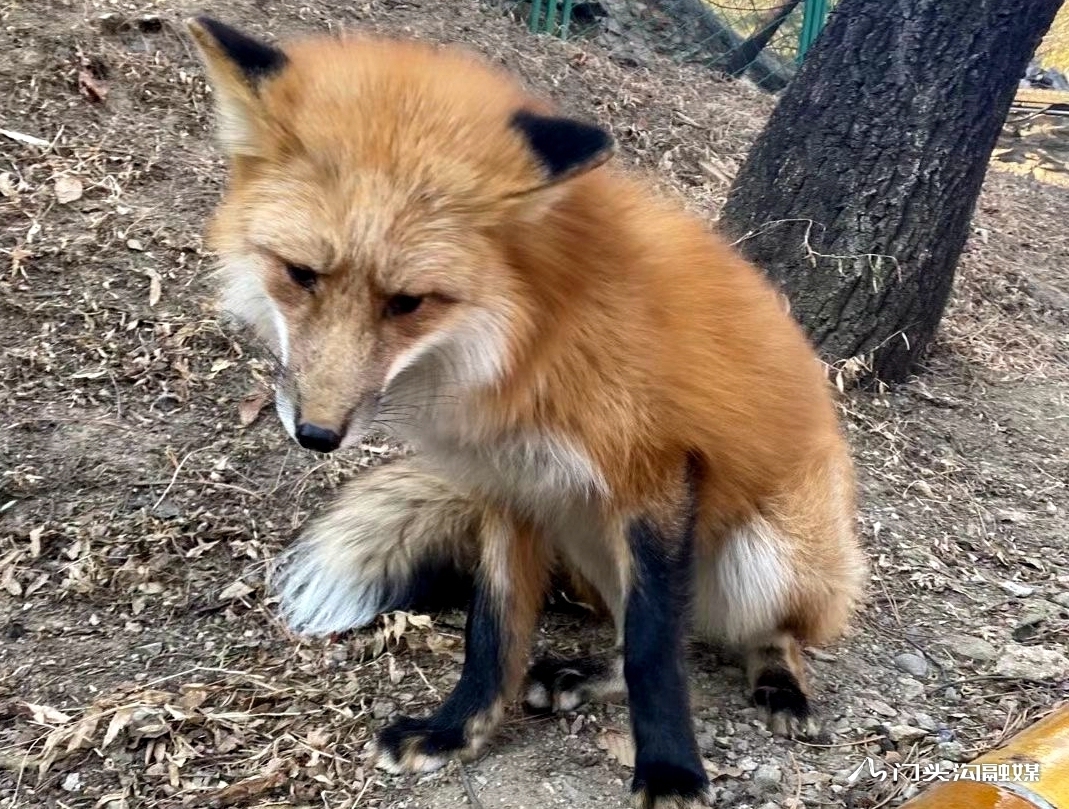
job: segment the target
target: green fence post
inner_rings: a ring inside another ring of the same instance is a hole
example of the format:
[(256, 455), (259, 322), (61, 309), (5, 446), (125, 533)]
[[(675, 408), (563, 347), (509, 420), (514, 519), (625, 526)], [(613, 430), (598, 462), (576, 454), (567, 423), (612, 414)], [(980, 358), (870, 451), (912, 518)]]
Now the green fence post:
[(798, 47), (797, 60), (800, 64), (806, 53), (815, 41), (823, 27), (827, 12), (827, 0), (804, 0), (803, 7), (803, 18)]
[(563, 40), (567, 40), (572, 13), (573, 4), (573, 0), (563, 0), (561, 24), (561, 31), (560, 38)]
[(532, 5), (528, 24), (529, 30), (533, 33), (538, 33), (541, 21), (543, 4), (542, 0), (532, 0)]
[(558, 0), (548, 0), (547, 11), (546, 9), (545, 33), (551, 35), (555, 35)]

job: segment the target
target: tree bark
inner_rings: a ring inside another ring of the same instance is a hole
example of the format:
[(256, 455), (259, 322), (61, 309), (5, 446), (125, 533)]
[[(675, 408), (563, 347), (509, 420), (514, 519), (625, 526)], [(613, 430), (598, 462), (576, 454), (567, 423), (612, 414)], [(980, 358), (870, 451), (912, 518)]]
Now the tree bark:
[(738, 247), (783, 287), (796, 316), (829, 362), (858, 358), (868, 366), (868, 376), (891, 382), (904, 380), (934, 337), (946, 303), (991, 153), (1025, 67), (1062, 3), (1056, 0), (842, 0), (778, 104), (731, 189), (720, 221), (725, 229), (741, 240)]

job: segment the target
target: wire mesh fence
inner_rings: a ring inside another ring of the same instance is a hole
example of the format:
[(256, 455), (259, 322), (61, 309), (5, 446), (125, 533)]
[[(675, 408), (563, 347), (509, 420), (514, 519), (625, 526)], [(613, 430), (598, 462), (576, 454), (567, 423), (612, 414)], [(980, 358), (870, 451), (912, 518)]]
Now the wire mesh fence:
[(615, 52), (640, 64), (644, 53), (655, 51), (686, 62), (698, 62), (733, 77), (745, 76), (772, 93), (785, 87), (821, 30), (836, 0), (505, 0), (505, 4), (518, 24), (526, 25), (532, 33), (568, 38), (599, 38)]

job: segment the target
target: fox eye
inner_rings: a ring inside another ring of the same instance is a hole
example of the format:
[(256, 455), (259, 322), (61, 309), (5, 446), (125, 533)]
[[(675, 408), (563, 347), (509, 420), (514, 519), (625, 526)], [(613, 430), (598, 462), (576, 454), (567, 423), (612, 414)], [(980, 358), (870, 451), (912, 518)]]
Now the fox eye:
[(305, 266), (290, 263), (286, 263), (285, 266), (288, 274), (293, 282), (306, 290), (310, 290), (314, 289), (318, 281), (318, 274), (314, 271)]
[(424, 300), (423, 296), (410, 295), (406, 294), (395, 294), (388, 298), (385, 305), (385, 313), (387, 317), (398, 317), (414, 313), (420, 307)]

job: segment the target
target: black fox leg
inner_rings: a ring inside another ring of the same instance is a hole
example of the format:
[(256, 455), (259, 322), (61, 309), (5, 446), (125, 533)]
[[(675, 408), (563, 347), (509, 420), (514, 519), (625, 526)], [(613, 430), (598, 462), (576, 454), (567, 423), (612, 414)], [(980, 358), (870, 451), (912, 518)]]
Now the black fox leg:
[(549, 657), (538, 660), (528, 671), (524, 697), (524, 707), (533, 712), (548, 712), (571, 711), (586, 703), (606, 700), (626, 696), (626, 688), (623, 675), (623, 656), (617, 653), (611, 655), (569, 659)]
[(627, 530), (633, 565), (633, 581), (626, 608), (624, 669), (636, 750), (635, 773), (632, 788), (634, 805), (640, 809), (698, 806), (704, 803), (708, 782), (697, 748), (690, 711), (684, 649), (693, 547), (693, 518), (683, 527), (663, 529), (650, 520), (638, 519)]
[(472, 759), (482, 750), (501, 718), (505, 704), (512, 699), (520, 682), (528, 655), (530, 639), (545, 590), (547, 567), (539, 541), (526, 526), (517, 526), (508, 518), (487, 512), (480, 533), (481, 556), (467, 618), (465, 658), (459, 683), (438, 710), (428, 718), (400, 718), (380, 733), (375, 748), (378, 766), (392, 772), (415, 772), (435, 770), (454, 757)]

